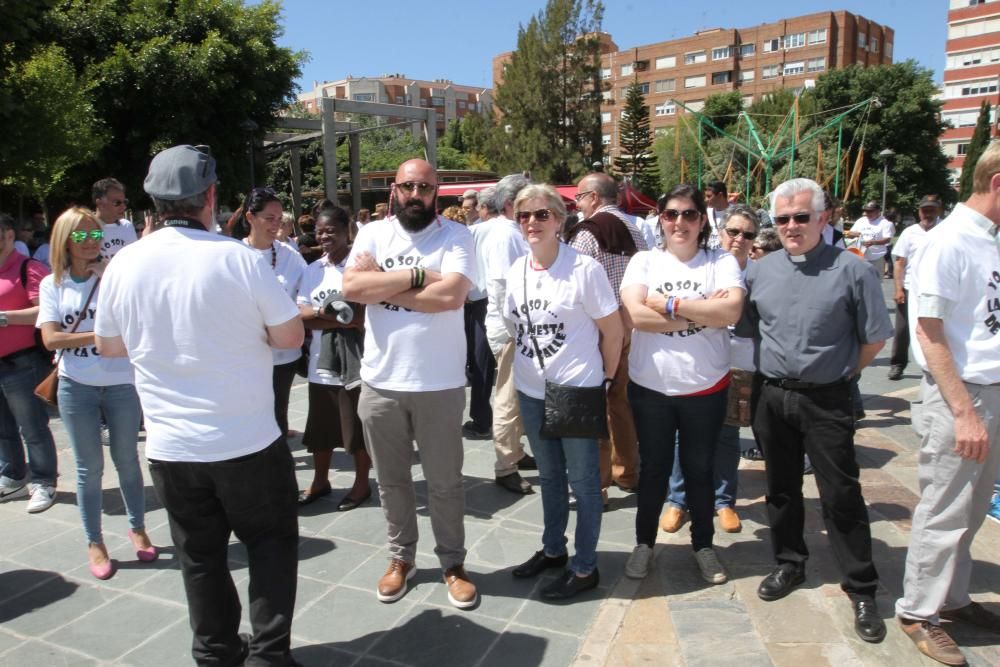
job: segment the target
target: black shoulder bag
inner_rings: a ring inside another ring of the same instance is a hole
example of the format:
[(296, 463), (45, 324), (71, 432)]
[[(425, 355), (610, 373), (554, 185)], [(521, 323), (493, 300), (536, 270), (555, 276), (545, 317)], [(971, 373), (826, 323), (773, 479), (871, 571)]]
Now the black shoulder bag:
[(606, 401), (606, 390), (603, 384), (593, 387), (578, 387), (552, 382), (544, 378), (545, 370), (544, 356), (536, 340), (531, 320), (527, 288), (527, 267), (531, 255), (525, 257), (524, 280), (523, 286), (527, 332), (531, 342), (545, 381), (544, 408), (544, 418), (540, 433), (541, 437), (548, 439), (569, 438), (604, 439), (609, 438)]

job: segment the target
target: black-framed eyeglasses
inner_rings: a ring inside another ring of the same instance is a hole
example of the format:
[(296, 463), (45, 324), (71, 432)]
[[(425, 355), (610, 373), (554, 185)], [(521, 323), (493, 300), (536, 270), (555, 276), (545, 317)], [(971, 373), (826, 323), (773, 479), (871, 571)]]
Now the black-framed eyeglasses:
[(805, 224), (810, 222), (812, 218), (812, 213), (805, 212), (801, 212), (790, 215), (777, 215), (772, 218), (775, 224), (781, 226), (788, 224), (792, 220), (798, 224)]
[(738, 236), (742, 236), (746, 240), (750, 241), (756, 238), (757, 234), (756, 232), (746, 231), (739, 230), (734, 228), (730, 228), (726, 227), (725, 230), (729, 237), (734, 239)]
[(581, 192), (574, 195), (574, 200), (579, 203), (582, 199), (588, 195), (593, 193), (595, 191), (584, 191), (586, 192)]
[(88, 240), (88, 238), (95, 241), (99, 241), (103, 239), (104, 235), (103, 231), (99, 229), (88, 231), (74, 231), (70, 233), (70, 238), (72, 242), (79, 244)]
[(128, 200), (125, 198), (121, 199), (118, 199), (110, 200), (110, 204), (115, 207), (119, 206), (123, 206), (128, 204)]
[(688, 222), (694, 222), (700, 219), (701, 213), (695, 209), (688, 209), (681, 211), (674, 209), (665, 209), (660, 213), (660, 217), (668, 221), (675, 221), (679, 217)]
[(544, 208), (533, 211), (520, 211), (516, 213), (516, 217), (519, 223), (524, 224), (528, 223), (533, 216), (536, 221), (543, 222), (549, 220), (552, 215), (552, 213), (549, 209)]
[(415, 192), (420, 196), (426, 196), (436, 191), (437, 185), (432, 183), (407, 181), (408, 182), (395, 183), (396, 187), (409, 194), (413, 194)]

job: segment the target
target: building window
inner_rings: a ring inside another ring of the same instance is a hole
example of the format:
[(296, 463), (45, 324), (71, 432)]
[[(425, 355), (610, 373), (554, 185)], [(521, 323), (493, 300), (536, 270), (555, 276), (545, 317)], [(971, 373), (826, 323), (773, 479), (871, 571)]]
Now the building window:
[(669, 79), (665, 80), (659, 80), (655, 82), (655, 87), (654, 89), (656, 93), (662, 93), (671, 92), (675, 91), (675, 79)]
[(859, 49), (865, 49), (867, 44), (867, 37), (865, 33), (858, 32), (857, 45)]
[(786, 76), (800, 74), (805, 71), (805, 64), (802, 60), (797, 62), (790, 62), (784, 64), (783, 73)]
[(753, 103), (755, 98), (751, 95), (747, 96), (744, 96), (742, 99), (743, 104), (745, 108), (750, 107)]
[(698, 76), (685, 77), (685, 88), (688, 89), (693, 88), (702, 87), (706, 85), (706, 75), (698, 75)]
[(439, 107), (444, 106), (444, 98), (439, 96), (431, 96), (431, 102), (432, 106)]
[(640, 83), (639, 85), (640, 91), (643, 95), (647, 95), (649, 94), (650, 86), (648, 82), (646, 83)]
[(460, 109), (465, 109), (466, 107), (466, 101), (464, 100), (457, 100), (457, 108)]
[(775, 38), (773, 39), (765, 40), (763, 43), (763, 50), (765, 53), (769, 52), (773, 52), (779, 50), (780, 38)]
[(612, 76), (612, 70), (609, 66), (609, 68), (601, 68), (600, 74), (602, 79), (610, 79)]
[(825, 70), (825, 57), (809, 59), (807, 63), (807, 72), (819, 72)]
[(665, 56), (661, 57), (658, 57), (655, 62), (655, 68), (658, 69), (672, 68), (676, 66), (676, 56)]
[(365, 102), (375, 102), (375, 93), (359, 93), (352, 96), (354, 101)]
[(961, 143), (957, 145), (957, 155), (962, 156), (967, 154), (969, 143)]
[(743, 58), (751, 57), (755, 55), (755, 46), (754, 42), (749, 44), (744, 44), (740, 46), (740, 56)]
[(429, 106), (429, 100), (426, 98), (421, 97), (420, 100), (420, 105), (421, 107), (425, 107)]
[(406, 102), (405, 97), (403, 96), (396, 96), (395, 99), (395, 103), (401, 105), (405, 104)]
[(729, 58), (731, 54), (731, 50), (729, 46), (723, 47), (712, 48), (712, 60), (721, 60)]
[(705, 104), (705, 100), (698, 100), (692, 101), (687, 103), (687, 107), (692, 111), (700, 111), (704, 108)]
[(872, 37), (869, 42), (869, 51), (872, 53), (878, 53), (878, 38)]
[(827, 31), (826, 27), (821, 29), (814, 30), (807, 32), (807, 43), (811, 45), (816, 44), (825, 43), (827, 39)]
[(602, 145), (607, 146), (611, 144), (611, 134), (603, 134), (602, 137)]
[(746, 69), (740, 71), (740, 81), (743, 82), (753, 81), (755, 77), (755, 70), (751, 69)]
[(622, 65), (620, 69), (621, 76), (629, 76), (633, 74), (634, 70), (634, 64), (630, 64)]
[(601, 120), (602, 124), (610, 123), (612, 120), (612, 116), (611, 112), (601, 112)]
[(731, 82), (731, 71), (726, 71), (722, 72), (716, 72), (712, 74), (712, 84), (715, 85), (723, 84)]
[(654, 107), (654, 114), (657, 116), (661, 116), (674, 115), (676, 112), (676, 108), (674, 103), (670, 101), (667, 101)]
[(703, 63), (707, 61), (706, 51), (697, 51), (695, 52), (686, 53), (684, 57), (684, 61), (685, 65), (689, 65)]
[(614, 99), (613, 95), (613, 91), (609, 90), (602, 92), (602, 100), (607, 103), (613, 103)]
[(885, 55), (887, 59), (891, 60), (893, 56), (893, 43), (888, 41), (885, 45)]
[(997, 92), (998, 88), (997, 81), (991, 82), (980, 82), (969, 85), (962, 86), (960, 92), (960, 96), (972, 96), (985, 95)]
[(783, 37), (783, 47), (786, 49), (790, 49), (805, 46), (805, 33), (797, 33), (793, 34), (787, 35)]
[(778, 77), (778, 65), (770, 65), (762, 67), (762, 79), (770, 79)]

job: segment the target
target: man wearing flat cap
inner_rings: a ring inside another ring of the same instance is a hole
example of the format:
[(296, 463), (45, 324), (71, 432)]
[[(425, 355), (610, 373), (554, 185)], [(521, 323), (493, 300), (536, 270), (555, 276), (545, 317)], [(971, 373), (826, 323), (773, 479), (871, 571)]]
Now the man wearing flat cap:
[(883, 275), (885, 260), (888, 250), (888, 245), (895, 233), (895, 227), (893, 223), (882, 216), (881, 204), (873, 200), (866, 203), (862, 208), (864, 215), (856, 221), (850, 230), (844, 232), (844, 236), (849, 239), (860, 239), (860, 247), (864, 253), (864, 258), (875, 268), (880, 280)]
[[(276, 423), (273, 408), (271, 348), (300, 348), (304, 332), (297, 310), (262, 257), (250, 247), (210, 232), (216, 193), (215, 159), (194, 147), (181, 144), (154, 156), (144, 186), (157, 211), (156, 231), (120, 250), (105, 272), (101, 291), (102, 307), (95, 326), (98, 352), (104, 356), (128, 356), (133, 364), (147, 431), (146, 452), (154, 485), (168, 516), (172, 539), (179, 556), (194, 637), (192, 653), (198, 665), (294, 665), (289, 649), (297, 577), (297, 488), (291, 455)], [(247, 546), (252, 637), (245, 642), (238, 633), (242, 608), (226, 560), (231, 532)]]

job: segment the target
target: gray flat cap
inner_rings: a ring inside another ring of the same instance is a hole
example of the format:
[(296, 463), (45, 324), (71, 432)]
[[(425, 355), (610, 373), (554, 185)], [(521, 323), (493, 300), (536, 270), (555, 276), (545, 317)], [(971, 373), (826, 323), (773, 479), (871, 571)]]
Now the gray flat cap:
[(217, 181), (214, 158), (190, 145), (178, 145), (158, 153), (152, 160), (143, 186), (145, 191), (153, 198), (170, 201), (182, 200), (203, 193)]

